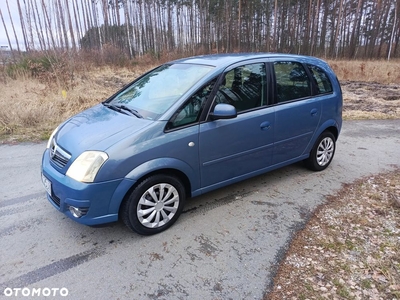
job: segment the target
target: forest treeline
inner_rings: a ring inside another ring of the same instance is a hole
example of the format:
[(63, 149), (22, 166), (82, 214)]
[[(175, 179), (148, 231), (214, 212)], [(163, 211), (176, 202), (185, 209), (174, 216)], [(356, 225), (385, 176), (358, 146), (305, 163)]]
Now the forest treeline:
[[(132, 58), (146, 54), (159, 55), (172, 52), (187, 55), (201, 53), (213, 53), (259, 51), (293, 53), (312, 55), (330, 58), (365, 59), (400, 57), (399, 41), (400, 37), (400, 0), (225, 0), (6, 0), (8, 11), (0, 11), (1, 20), (9, 40), (9, 47), (16, 52), (58, 50), (70, 53), (85, 50), (102, 52), (111, 51), (122, 53), (127, 57)], [(16, 1), (18, 5), (18, 18), (10, 14), (9, 1)], [(11, 26), (6, 26), (5, 18), (11, 19)], [(16, 27), (22, 27), (22, 35), (17, 33)], [(17, 41), (16, 46), (12, 46), (11, 37)]]

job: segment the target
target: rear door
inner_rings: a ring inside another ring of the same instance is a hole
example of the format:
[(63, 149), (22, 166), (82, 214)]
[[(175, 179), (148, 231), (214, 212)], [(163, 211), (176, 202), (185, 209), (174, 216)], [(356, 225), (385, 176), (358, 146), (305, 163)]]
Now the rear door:
[(304, 65), (296, 61), (283, 61), (277, 60), (272, 63), (274, 76), (276, 81), (275, 90), (275, 139), (273, 159), (273, 164), (277, 164), (289, 161), (302, 155), (314, 134), (320, 121), (321, 116), (322, 102), (320, 97), (314, 97), (312, 78)]

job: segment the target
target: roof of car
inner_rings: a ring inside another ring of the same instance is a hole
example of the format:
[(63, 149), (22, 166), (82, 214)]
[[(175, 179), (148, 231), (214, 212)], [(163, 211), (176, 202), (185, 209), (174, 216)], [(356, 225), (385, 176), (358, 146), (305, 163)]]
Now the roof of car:
[(204, 55), (185, 58), (180, 59), (170, 62), (173, 63), (184, 63), (203, 64), (210, 65), (218, 67), (221, 67), (245, 60), (253, 59), (266, 58), (278, 58), (276, 57), (285, 58), (292, 58), (315, 59), (307, 56), (296, 55), (292, 54), (272, 53), (229, 53), (227, 54), (218, 54)]

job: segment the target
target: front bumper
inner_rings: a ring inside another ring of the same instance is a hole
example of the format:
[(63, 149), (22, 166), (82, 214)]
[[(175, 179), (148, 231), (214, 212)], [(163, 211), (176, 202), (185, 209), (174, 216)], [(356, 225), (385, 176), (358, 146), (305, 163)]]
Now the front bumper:
[[(134, 182), (126, 179), (120, 179), (95, 183), (82, 183), (70, 178), (56, 170), (50, 162), (49, 150), (47, 148), (42, 157), (42, 173), (51, 183), (51, 194), (47, 194), (47, 198), (55, 208), (66, 215), (70, 218), (79, 223), (87, 225), (94, 225), (118, 221), (118, 213), (119, 207), (125, 195)], [(70, 206), (81, 209), (86, 214), (78, 218), (73, 215), (70, 211)]]

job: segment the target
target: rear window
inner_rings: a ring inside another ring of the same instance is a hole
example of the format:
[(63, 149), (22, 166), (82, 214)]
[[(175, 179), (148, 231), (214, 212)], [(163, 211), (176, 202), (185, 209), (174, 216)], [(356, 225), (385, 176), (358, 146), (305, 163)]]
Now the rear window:
[(295, 62), (289, 62), (283, 61), (281, 62), (275, 62), (274, 67), (276, 82), (276, 102), (279, 103), (298, 99), (305, 98), (311, 96), (311, 85), (310, 80), (305, 69), (302, 64)]

